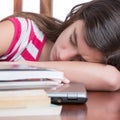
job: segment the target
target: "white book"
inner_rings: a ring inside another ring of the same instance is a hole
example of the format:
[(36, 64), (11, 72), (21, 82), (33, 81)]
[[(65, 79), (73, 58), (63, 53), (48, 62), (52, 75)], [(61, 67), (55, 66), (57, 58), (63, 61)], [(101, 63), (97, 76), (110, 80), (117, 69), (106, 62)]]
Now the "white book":
[(0, 81), (6, 81), (19, 80), (23, 80), (28, 79), (26, 80), (33, 79), (53, 79), (57, 81), (61, 81), (64, 77), (64, 75), (62, 71), (58, 71), (54, 69), (50, 69), (38, 67), (31, 66), (27, 65), (11, 64), (9, 65), (1, 65), (0, 68)]
[(52, 89), (57, 87), (55, 86), (60, 86), (64, 84), (57, 82), (59, 81), (49, 80), (43, 80), (41, 81), (12, 81), (4, 82), (0, 82), (0, 90), (10, 90), (25, 89)]
[(60, 105), (55, 105), (51, 104), (50, 106), (41, 106), (33, 107), (19, 108), (5, 109), (0, 109), (0, 117), (8, 117), (23, 116), (46, 116), (51, 115), (49, 116), (54, 115), (60, 115), (61, 114), (62, 106)]

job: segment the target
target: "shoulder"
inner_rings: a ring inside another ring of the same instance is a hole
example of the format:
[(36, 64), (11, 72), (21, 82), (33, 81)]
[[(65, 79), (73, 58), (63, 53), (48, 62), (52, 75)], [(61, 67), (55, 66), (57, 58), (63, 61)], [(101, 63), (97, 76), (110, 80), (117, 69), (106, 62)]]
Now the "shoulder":
[(14, 33), (14, 26), (12, 22), (8, 20), (4, 20), (6, 21), (0, 22), (0, 56), (4, 54), (7, 50), (8, 48), (11, 43)]
[[(7, 29), (5, 28), (9, 28), (13, 27), (13, 25), (11, 21), (7, 20), (0, 22), (0, 28), (4, 29), (4, 28)], [(0, 29), (0, 30), (1, 30), (2, 29)]]

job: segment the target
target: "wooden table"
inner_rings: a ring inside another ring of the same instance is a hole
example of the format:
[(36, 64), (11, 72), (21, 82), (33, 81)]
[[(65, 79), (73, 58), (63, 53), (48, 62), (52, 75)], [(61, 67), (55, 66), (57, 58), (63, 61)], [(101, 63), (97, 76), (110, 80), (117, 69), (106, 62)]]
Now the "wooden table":
[(8, 118), (0, 118), (0, 120), (120, 120), (120, 91), (116, 91), (118, 92), (88, 92), (88, 101), (83, 105), (63, 105), (63, 107), (61, 115), (56, 117), (48, 117), (50, 116), (42, 117), (30, 117)]
[(62, 113), (61, 117), (61, 120), (120, 120), (120, 91), (116, 91), (118, 92), (88, 92), (88, 100), (86, 104), (84, 105), (70, 105), (72, 106), (65, 105), (64, 104)]

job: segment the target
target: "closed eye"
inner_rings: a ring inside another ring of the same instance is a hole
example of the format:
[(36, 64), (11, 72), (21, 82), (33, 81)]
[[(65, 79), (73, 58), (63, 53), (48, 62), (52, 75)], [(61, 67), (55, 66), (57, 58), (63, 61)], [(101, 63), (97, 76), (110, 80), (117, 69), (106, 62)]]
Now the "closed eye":
[(74, 29), (73, 35), (74, 43), (77, 47), (77, 38), (76, 29)]
[(75, 46), (76, 46), (76, 45), (73, 39), (72, 35), (70, 35), (70, 39), (69, 37), (70, 41), (70, 43)]
[(71, 44), (77, 47), (77, 39), (76, 30), (75, 28), (73, 32), (70, 36), (70, 40)]

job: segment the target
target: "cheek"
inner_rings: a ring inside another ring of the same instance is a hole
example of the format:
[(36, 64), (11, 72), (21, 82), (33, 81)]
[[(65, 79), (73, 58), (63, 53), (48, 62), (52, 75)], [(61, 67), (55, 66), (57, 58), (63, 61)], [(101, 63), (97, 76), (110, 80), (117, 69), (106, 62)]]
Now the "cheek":
[(62, 41), (66, 42), (68, 39), (70, 35), (69, 36), (70, 33), (66, 30), (64, 30), (59, 36), (57, 40), (58, 41)]
[(65, 37), (59, 37), (56, 42), (55, 45), (60, 47), (65, 48), (68, 43), (68, 39)]
[(57, 45), (55, 46), (58, 46), (63, 49), (64, 49), (70, 44), (69, 41), (70, 43), (69, 39), (70, 33), (66, 30), (64, 31), (63, 31), (57, 39), (55, 44)]

